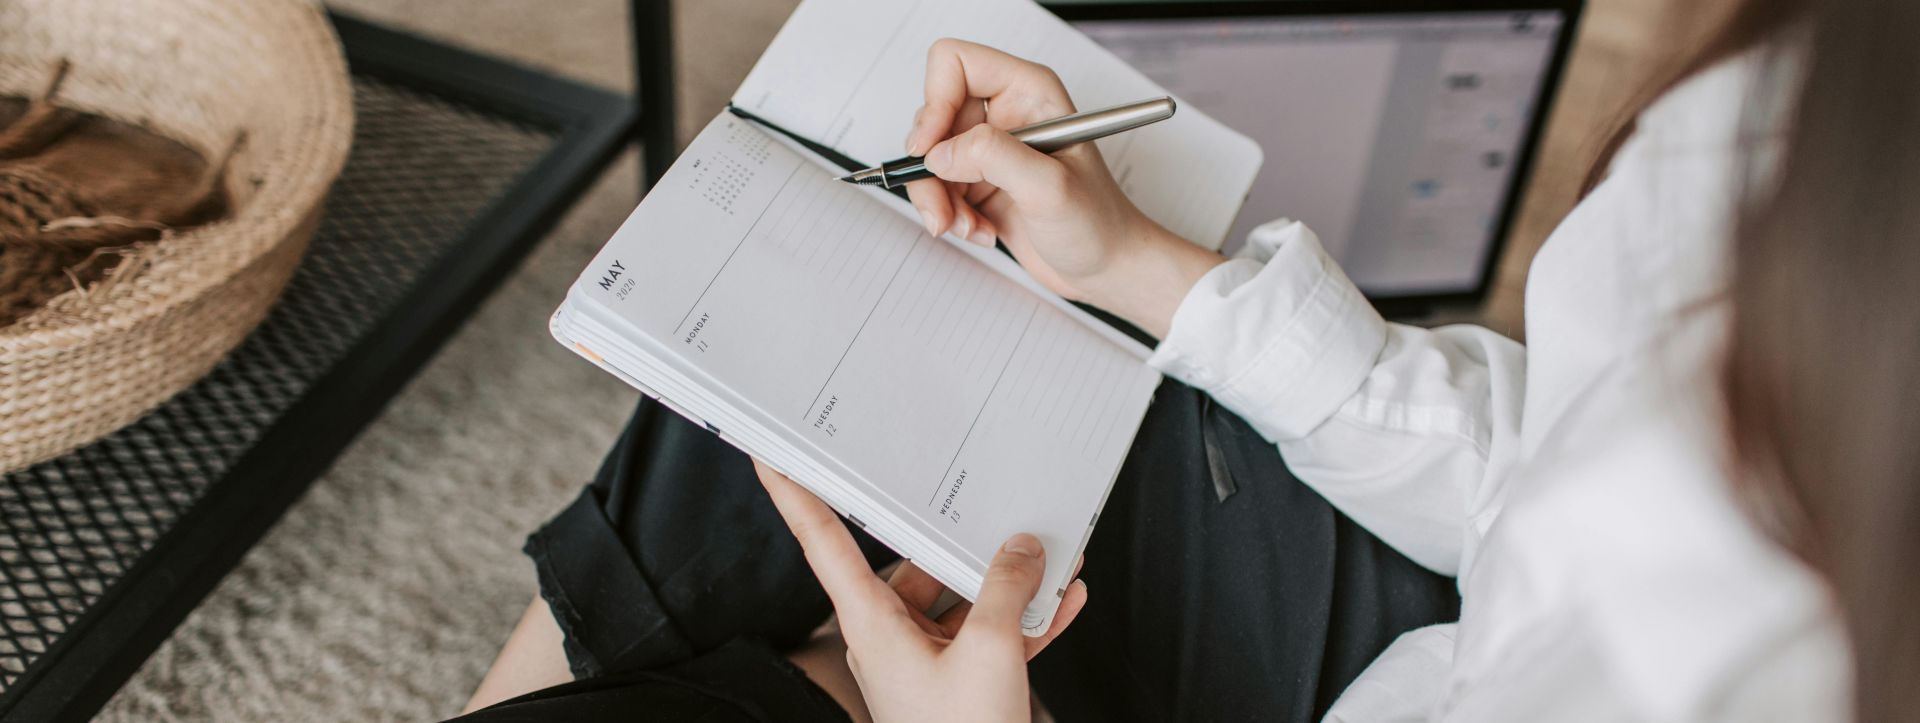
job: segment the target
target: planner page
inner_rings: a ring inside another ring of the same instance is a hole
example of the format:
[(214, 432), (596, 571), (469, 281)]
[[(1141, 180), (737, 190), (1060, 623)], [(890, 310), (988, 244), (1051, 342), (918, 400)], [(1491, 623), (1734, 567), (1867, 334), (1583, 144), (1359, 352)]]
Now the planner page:
[[(901, 156), (913, 114), (923, 102), (927, 50), (936, 39), (949, 36), (984, 44), (1054, 68), (1079, 109), (1086, 110), (1170, 94), (1124, 62), (1030, 0), (807, 0), (800, 5), (734, 95), (732, 103), (772, 123), (871, 166)], [(1103, 156), (1129, 198), (1152, 218), (1183, 237), (1211, 249), (1219, 249), (1261, 165), (1262, 153), (1257, 143), (1184, 103), (1172, 119), (1098, 141)]]
[(1139, 357), (948, 242), (936, 239), (865, 189), (840, 182), (830, 170), (808, 162), (744, 119), (723, 113), (702, 132), (583, 273), (574, 290), (586, 302), (600, 305), (747, 407), (741, 415), (834, 461), (890, 513), (980, 572), (1004, 538), (1020, 531), (1037, 535), (1050, 550), (1048, 582), (1062, 585), (1127, 451), (1159, 377)]

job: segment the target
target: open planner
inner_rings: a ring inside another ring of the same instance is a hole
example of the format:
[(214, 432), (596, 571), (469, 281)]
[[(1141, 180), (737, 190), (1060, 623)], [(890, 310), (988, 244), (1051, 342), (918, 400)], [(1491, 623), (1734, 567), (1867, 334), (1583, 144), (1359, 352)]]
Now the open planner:
[[(897, 157), (922, 94), (926, 50), (937, 37), (966, 38), (1053, 66), (1082, 109), (1162, 95), (1166, 92), (1037, 5), (1024, 0), (806, 0), (795, 12), (723, 112), (705, 127), (576, 281), (550, 324), (554, 336), (577, 353), (795, 479), (865, 530), (969, 600), (977, 595), (988, 562), (1006, 538), (1021, 531), (1036, 535), (1048, 551), (1045, 583), (1021, 622), (1030, 636), (1046, 631), (1157, 384), (1145, 346), (1045, 290), (1002, 252), (927, 234), (904, 199), (836, 180), (856, 158), (864, 166)], [(1100, 141), (1103, 153), (1131, 199), (1156, 220), (1197, 243), (1218, 248), (1259, 167), (1255, 143), (1188, 107), (1167, 122)]]

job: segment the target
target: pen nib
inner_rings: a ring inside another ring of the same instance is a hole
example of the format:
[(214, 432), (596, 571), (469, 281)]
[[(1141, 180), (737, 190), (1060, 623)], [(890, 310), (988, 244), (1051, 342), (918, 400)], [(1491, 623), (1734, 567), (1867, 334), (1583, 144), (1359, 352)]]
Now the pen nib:
[(881, 168), (873, 168), (859, 171), (840, 178), (841, 181), (857, 185), (885, 185), (885, 171)]

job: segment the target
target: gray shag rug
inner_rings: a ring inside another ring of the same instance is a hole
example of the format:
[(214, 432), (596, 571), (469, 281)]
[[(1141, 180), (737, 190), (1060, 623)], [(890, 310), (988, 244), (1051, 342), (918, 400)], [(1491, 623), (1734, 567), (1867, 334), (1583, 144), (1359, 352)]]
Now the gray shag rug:
[(531, 568), (517, 551), (523, 536), (577, 493), (637, 397), (633, 391), (553, 343), (545, 332), (545, 318), (585, 260), (637, 192), (631, 172), (612, 174), (573, 217), (474, 318), (154, 655), (102, 713), (105, 720), (435, 720), (457, 713), (533, 593)]
[[(625, 218), (639, 197), (638, 153), (628, 153), (603, 177), (382, 414), (171, 636), (100, 713), (105, 721), (290, 721), (437, 720), (458, 713), (534, 593), (531, 565), (518, 551), (525, 536), (579, 493), (640, 395), (562, 348), (547, 334), (546, 319), (578, 272)], [(626, 0), (328, 0), (341, 10), (612, 89), (630, 88), (631, 64)], [(676, 3), (676, 29), (684, 37), (706, 38), (680, 64), (681, 132), (687, 138), (717, 110), (798, 0), (701, 0)]]

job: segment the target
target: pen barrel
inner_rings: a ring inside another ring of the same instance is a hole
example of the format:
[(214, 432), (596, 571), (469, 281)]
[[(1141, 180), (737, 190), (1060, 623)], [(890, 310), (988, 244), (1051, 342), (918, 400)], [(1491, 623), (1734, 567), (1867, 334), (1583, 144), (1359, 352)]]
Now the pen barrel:
[(913, 181), (934, 177), (933, 173), (926, 167), (922, 156), (909, 156), (881, 165), (881, 185), (886, 188), (897, 188)]
[[(1075, 145), (1134, 129), (1170, 118), (1178, 108), (1170, 96), (1081, 112), (1027, 126), (1009, 132), (1012, 137), (1043, 153), (1051, 153)], [(879, 185), (892, 190), (913, 181), (933, 177), (922, 157), (911, 156), (886, 163), (879, 167)]]
[(1010, 132), (1014, 138), (1044, 153), (1051, 153), (1076, 144), (1088, 142), (1164, 120), (1175, 114), (1176, 104), (1170, 96), (1081, 112), (1023, 127)]

